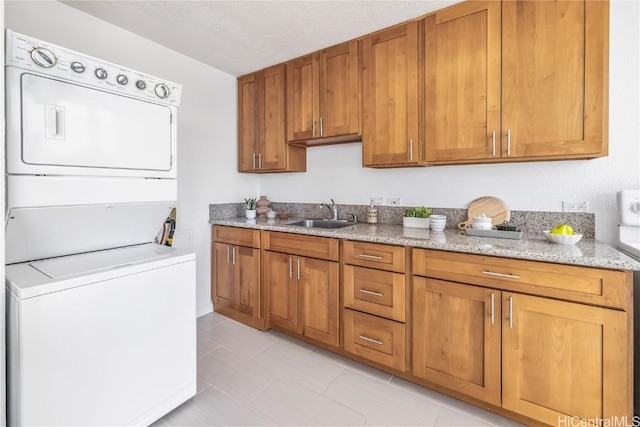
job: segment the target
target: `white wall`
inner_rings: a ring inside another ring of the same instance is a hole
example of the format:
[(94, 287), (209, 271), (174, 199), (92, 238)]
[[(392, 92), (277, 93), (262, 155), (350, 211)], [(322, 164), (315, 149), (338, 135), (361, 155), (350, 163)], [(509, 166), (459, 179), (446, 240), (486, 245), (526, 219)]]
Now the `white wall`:
[(5, 22), (6, 28), (109, 61), (179, 83), (183, 84), (182, 100), (178, 112), (178, 193), (177, 220), (178, 228), (192, 231), (192, 239), (197, 258), (197, 299), (198, 315), (211, 310), (210, 293), (210, 227), (208, 223), (208, 203), (241, 202), (243, 195), (258, 194), (257, 176), (236, 173), (236, 78), (155, 43), (58, 2), (50, 1), (6, 1)]
[(266, 175), (260, 179), (260, 193), (275, 201), (325, 202), (332, 198), (338, 203), (366, 204), (370, 196), (401, 197), (404, 205), (422, 204), (435, 207), (464, 208), (476, 197), (489, 195), (501, 198), (514, 210), (549, 211), (562, 211), (562, 200), (575, 201), (585, 200), (589, 202), (589, 211), (596, 214), (596, 238), (615, 245), (617, 230), (615, 197), (619, 189), (640, 188), (640, 42), (640, 3), (636, 1), (613, 0), (611, 4), (610, 31), (610, 153), (608, 157), (591, 160), (505, 164), (444, 166), (425, 168), (373, 170), (361, 167), (361, 144), (307, 148), (308, 171), (304, 174), (286, 175)]

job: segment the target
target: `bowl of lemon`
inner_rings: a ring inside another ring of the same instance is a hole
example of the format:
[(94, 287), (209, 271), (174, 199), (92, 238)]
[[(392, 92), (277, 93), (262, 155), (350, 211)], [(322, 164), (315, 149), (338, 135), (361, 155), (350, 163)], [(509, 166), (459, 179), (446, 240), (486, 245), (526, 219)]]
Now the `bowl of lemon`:
[(568, 245), (573, 245), (579, 242), (583, 235), (579, 233), (575, 233), (572, 227), (568, 224), (561, 224), (550, 230), (544, 230), (543, 234), (547, 240), (551, 243), (555, 244)]

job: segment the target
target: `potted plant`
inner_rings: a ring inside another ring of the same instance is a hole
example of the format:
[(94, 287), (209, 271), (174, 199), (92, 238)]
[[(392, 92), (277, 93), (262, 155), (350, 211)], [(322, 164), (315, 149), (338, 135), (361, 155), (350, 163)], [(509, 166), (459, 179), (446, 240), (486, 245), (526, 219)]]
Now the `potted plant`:
[(245, 204), (246, 214), (246, 218), (249, 219), (255, 219), (256, 217), (256, 204), (257, 202), (255, 198), (244, 198)]
[(423, 206), (417, 206), (419, 207), (408, 208), (403, 211), (403, 227), (424, 228), (429, 228), (429, 217), (433, 211), (431, 209)]

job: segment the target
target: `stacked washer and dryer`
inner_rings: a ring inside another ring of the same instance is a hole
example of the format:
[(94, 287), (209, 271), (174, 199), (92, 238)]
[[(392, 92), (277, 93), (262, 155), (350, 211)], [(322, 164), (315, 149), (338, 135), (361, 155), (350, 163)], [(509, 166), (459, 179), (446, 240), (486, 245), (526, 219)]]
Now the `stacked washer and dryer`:
[[(640, 263), (640, 190), (622, 190), (617, 193), (617, 199), (619, 223), (619, 238), (618, 245), (619, 249)], [(634, 409), (635, 415), (640, 415), (640, 271), (633, 271), (634, 293), (634, 358), (635, 362), (634, 379)]]
[(7, 30), (6, 39), (6, 170), (7, 208), (5, 222), (7, 321), (7, 408), (9, 425), (148, 425), (196, 393), (195, 254), (152, 243), (177, 200), (176, 142), (177, 111), (182, 86)]

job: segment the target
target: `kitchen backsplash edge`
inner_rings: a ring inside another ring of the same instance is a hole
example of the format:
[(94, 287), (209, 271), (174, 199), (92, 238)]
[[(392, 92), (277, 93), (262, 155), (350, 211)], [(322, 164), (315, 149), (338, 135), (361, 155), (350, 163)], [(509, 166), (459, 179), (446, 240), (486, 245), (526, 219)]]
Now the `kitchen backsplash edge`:
[[(561, 223), (569, 223), (575, 231), (583, 234), (585, 238), (595, 238), (595, 213), (523, 211), (512, 211), (510, 221), (521, 229), (524, 234), (540, 234), (542, 230), (550, 229)], [(330, 213), (327, 208), (316, 203), (272, 202), (271, 209), (279, 213), (285, 211), (291, 217), (320, 218), (330, 218)], [(209, 220), (244, 217), (244, 203), (209, 204)], [(388, 224), (402, 224), (402, 212), (407, 207), (393, 206), (376, 206), (378, 213), (378, 222)], [(455, 229), (459, 223), (467, 220), (467, 209), (451, 208), (433, 208), (433, 214), (442, 214), (447, 216), (447, 228)], [(356, 214), (359, 222), (366, 222), (368, 205), (358, 205), (338, 204), (338, 219), (348, 219), (351, 213)]]

